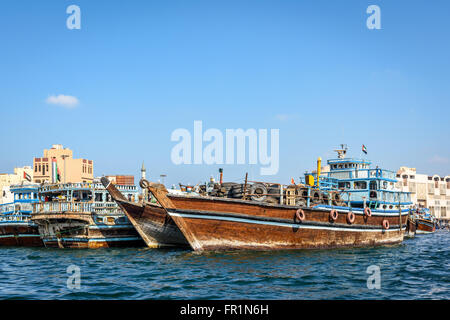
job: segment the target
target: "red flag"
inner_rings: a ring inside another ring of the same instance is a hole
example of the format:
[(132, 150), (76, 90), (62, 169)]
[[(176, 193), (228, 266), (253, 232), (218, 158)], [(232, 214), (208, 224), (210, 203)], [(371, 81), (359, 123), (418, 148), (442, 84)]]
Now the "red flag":
[(295, 184), (294, 178), (291, 178), (291, 184), (295, 185), (293, 184)]

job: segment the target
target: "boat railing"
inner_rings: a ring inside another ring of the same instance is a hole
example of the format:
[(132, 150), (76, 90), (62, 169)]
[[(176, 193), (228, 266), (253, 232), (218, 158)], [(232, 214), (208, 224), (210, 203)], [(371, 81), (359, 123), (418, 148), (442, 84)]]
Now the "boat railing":
[(42, 202), (34, 204), (33, 213), (62, 213), (66, 212), (83, 213), (91, 213), (93, 210), (93, 203), (85, 202)]
[(3, 222), (7, 222), (11, 221), (12, 222), (16, 222), (20, 221), (21, 222), (25, 222), (30, 220), (30, 217), (26, 215), (18, 214), (7, 214), (9, 215), (4, 215), (0, 217), (0, 221)]

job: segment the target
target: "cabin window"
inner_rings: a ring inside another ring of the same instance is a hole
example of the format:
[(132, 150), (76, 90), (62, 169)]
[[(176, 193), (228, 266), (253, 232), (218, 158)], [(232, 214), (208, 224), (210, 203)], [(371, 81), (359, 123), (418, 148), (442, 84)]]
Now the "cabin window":
[(360, 189), (358, 190), (367, 189), (367, 182), (365, 181), (355, 181), (354, 184), (354, 189)]
[(350, 182), (338, 182), (338, 188), (341, 189), (350, 189)]
[(370, 190), (377, 190), (377, 182), (375, 181), (371, 181), (369, 185)]
[(103, 200), (102, 193), (95, 193), (95, 201), (98, 202), (102, 202)]

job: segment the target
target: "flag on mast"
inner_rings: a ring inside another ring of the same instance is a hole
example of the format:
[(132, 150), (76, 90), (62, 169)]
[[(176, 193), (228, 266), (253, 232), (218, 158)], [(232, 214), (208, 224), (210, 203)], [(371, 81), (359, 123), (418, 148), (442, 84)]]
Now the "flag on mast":
[(24, 171), (23, 178), (30, 182), (31, 182), (32, 179), (30, 175)]
[(362, 145), (362, 153), (363, 151), (366, 155), (367, 153), (367, 149), (365, 145)]

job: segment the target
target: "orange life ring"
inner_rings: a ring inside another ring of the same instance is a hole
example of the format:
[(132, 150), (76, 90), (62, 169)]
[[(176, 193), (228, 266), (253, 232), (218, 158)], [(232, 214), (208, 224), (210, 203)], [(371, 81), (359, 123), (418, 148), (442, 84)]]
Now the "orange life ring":
[(296, 212), (296, 216), (299, 221), (303, 221), (305, 218), (305, 214), (303, 210), (302, 209), (298, 209)]
[(371, 215), (371, 209), (368, 207), (367, 206), (364, 210), (364, 212), (365, 216), (370, 217)]
[(332, 221), (336, 221), (338, 217), (338, 213), (337, 210), (334, 209), (330, 211), (330, 218)]
[(389, 221), (385, 219), (382, 223), (383, 229), (388, 230), (389, 228)]
[(347, 222), (351, 224), (355, 221), (355, 214), (351, 211), (349, 211), (347, 215)]

